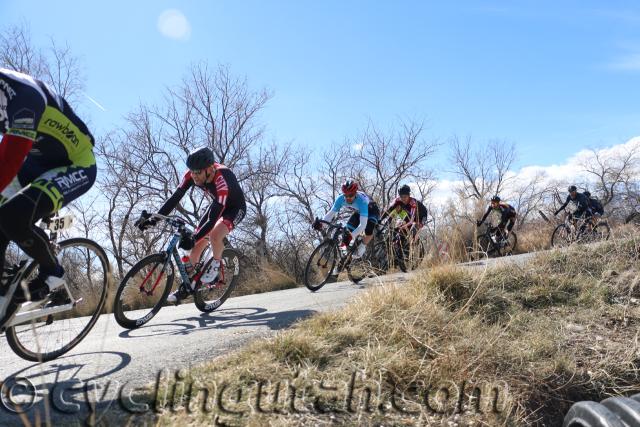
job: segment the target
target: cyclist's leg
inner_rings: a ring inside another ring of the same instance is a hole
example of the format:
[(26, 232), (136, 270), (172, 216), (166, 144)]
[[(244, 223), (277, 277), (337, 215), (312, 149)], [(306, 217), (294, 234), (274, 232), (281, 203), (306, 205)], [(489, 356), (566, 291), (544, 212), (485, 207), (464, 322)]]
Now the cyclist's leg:
[(219, 215), (219, 210), (215, 209), (212, 203), (207, 209), (203, 216), (201, 218), (197, 228), (194, 233), (196, 240), (195, 246), (191, 250), (189, 254), (190, 260), (194, 265), (201, 261), (202, 254), (209, 242), (205, 237), (208, 235)]
[(96, 180), (96, 168), (94, 164), (87, 167), (73, 166), (67, 166), (47, 171), (6, 201), (0, 208), (0, 231), (10, 240), (15, 241), (22, 250), (39, 264), (39, 275), (29, 283), (30, 291), (38, 292), (57, 287), (62, 284), (64, 271), (53, 254), (45, 233), (34, 225), (38, 220), (50, 215), (88, 191)]
[(224, 241), (226, 236), (230, 234), (235, 227), (245, 218), (246, 206), (225, 209), (221, 216), (217, 221), (213, 229), (209, 235), (213, 245), (213, 254), (215, 259), (220, 260), (224, 249)]
[(349, 218), (346, 225), (347, 231), (348, 229), (351, 233), (352, 232), (359, 226), (360, 220), (360, 215), (358, 212), (354, 212)]

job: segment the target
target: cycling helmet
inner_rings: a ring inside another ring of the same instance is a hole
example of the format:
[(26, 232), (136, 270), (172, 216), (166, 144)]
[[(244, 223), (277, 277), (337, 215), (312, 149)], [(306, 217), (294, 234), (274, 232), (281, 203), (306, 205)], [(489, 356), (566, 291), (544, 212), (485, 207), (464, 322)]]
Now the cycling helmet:
[(569, 185), (568, 192), (573, 192), (577, 191), (577, 187), (575, 185), (571, 185), (570, 187)]
[(358, 188), (358, 184), (355, 180), (348, 179), (343, 183), (341, 188), (343, 193), (344, 194), (349, 195), (354, 194), (357, 192)]
[(214, 155), (211, 149), (207, 147), (202, 147), (192, 151), (188, 156), (186, 162), (187, 167), (191, 170), (201, 170), (206, 168), (210, 166), (214, 163)]
[(409, 186), (405, 184), (399, 188), (398, 193), (400, 195), (410, 195), (411, 191)]
[(495, 195), (491, 198), (491, 202), (500, 202), (501, 200), (501, 199), (498, 195)]
[(591, 193), (587, 190), (586, 192), (585, 190), (583, 194), (587, 197), (590, 197), (591, 195)]

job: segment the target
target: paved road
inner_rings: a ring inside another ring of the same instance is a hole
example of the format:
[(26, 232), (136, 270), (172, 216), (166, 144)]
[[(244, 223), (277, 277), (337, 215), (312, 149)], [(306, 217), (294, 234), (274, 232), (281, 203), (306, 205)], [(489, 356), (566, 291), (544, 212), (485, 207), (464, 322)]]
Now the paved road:
[[(358, 286), (345, 282), (329, 284), (316, 293), (311, 293), (305, 287), (274, 292), (230, 298), (220, 310), (207, 314), (200, 313), (193, 304), (163, 308), (151, 322), (139, 330), (129, 331), (118, 326), (112, 315), (103, 315), (86, 338), (68, 354), (56, 360), (40, 365), (22, 360), (11, 351), (4, 338), (0, 336), (0, 374), (5, 383), (0, 398), (0, 425), (23, 425), (19, 416), (7, 410), (16, 400), (26, 405), (33, 404), (25, 414), (33, 423), (38, 413), (54, 420), (56, 424), (83, 423), (91, 406), (98, 402), (97, 413), (102, 413), (125, 399), (131, 391), (158, 380), (159, 375), (163, 369), (169, 369), (164, 375), (173, 375), (181, 368), (187, 368), (238, 348), (250, 341), (271, 335), (314, 313), (339, 308), (360, 292), (383, 283), (407, 281), (411, 275), (398, 273), (378, 278), (365, 280)], [(491, 261), (525, 263), (532, 255), (527, 254)], [(15, 383), (13, 399), (7, 399), (7, 392)], [(467, 264), (473, 267), (486, 266), (486, 261)]]

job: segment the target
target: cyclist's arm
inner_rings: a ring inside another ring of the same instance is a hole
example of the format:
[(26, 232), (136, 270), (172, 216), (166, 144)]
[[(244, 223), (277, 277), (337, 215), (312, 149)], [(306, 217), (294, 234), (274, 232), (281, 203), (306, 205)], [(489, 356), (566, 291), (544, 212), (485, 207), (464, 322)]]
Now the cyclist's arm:
[(361, 234), (365, 230), (367, 223), (369, 214), (368, 210), (368, 201), (365, 201), (359, 198), (357, 203), (357, 207), (359, 211), (360, 215), (360, 221), (358, 227), (351, 233), (354, 238)]
[(13, 95), (15, 99), (10, 100), (6, 108), (6, 114), (9, 122), (8, 127), (0, 142), (0, 187), (0, 191), (4, 190), (17, 174), (37, 137), (37, 127), (46, 105), (46, 101), (43, 95), (32, 88), (20, 86), (20, 93)]
[(487, 210), (483, 216), (480, 221), (480, 224), (484, 223), (484, 222), (488, 216), (491, 212), (492, 209), (490, 205)]
[(188, 189), (193, 185), (193, 180), (190, 171), (187, 171), (185, 174), (181, 183), (174, 193), (171, 196), (163, 205), (158, 212), (161, 215), (167, 215), (177, 207), (180, 201), (185, 194)]
[(563, 205), (556, 211), (554, 215), (556, 215), (563, 210), (564, 210), (570, 201), (570, 196), (568, 196)]
[(340, 195), (334, 202), (333, 206), (332, 207), (328, 213), (324, 216), (323, 220), (329, 222), (331, 222), (335, 217), (338, 213), (344, 204), (345, 198), (344, 200), (344, 196)]

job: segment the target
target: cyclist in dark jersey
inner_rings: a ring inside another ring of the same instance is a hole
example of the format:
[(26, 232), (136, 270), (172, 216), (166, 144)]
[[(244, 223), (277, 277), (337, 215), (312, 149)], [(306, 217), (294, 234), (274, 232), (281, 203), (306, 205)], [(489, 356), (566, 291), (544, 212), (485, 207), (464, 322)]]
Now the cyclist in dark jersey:
[[(0, 133), (2, 137), (0, 145), (0, 256), (3, 266), (6, 249), (10, 241), (14, 241), (24, 252), (39, 264), (39, 275), (27, 285), (31, 301), (43, 300), (50, 291), (64, 284), (64, 270), (51, 251), (45, 235), (35, 224), (40, 219), (50, 215), (88, 191), (96, 180), (96, 164), (93, 152), (94, 139), (84, 122), (76, 115), (67, 102), (46, 84), (25, 74), (0, 68)], [(26, 301), (27, 297), (20, 286), (13, 297), (16, 302)], [(4, 293), (3, 285), (0, 293)]]
[(426, 223), (428, 219), (428, 212), (424, 204), (411, 196), (409, 185), (404, 185), (399, 188), (398, 192), (399, 196), (391, 203), (381, 217), (381, 222), (389, 216), (390, 216), (393, 211), (397, 211), (399, 209), (404, 210), (407, 214), (404, 218), (407, 226), (411, 227), (415, 226), (416, 231), (419, 231)]
[(491, 200), (489, 207), (482, 218), (476, 222), (477, 226), (480, 227), (492, 211), (499, 212), (500, 214), (500, 221), (497, 227), (502, 232), (504, 239), (512, 229), (515, 224), (517, 214), (515, 208), (504, 202), (502, 202), (500, 196), (494, 195)]
[(589, 200), (584, 194), (577, 192), (577, 188), (575, 185), (571, 185), (568, 189), (569, 194), (566, 199), (564, 203), (554, 214), (554, 216), (561, 212), (562, 210), (566, 208), (569, 203), (575, 204), (576, 210), (571, 214), (573, 218), (580, 218), (582, 217), (589, 218), (593, 215), (590, 207)]
[[(199, 262), (201, 255), (207, 244), (205, 237), (209, 236), (214, 258), (209, 269), (201, 277), (202, 283), (213, 283), (217, 278), (224, 245), (224, 239), (244, 218), (246, 211), (246, 204), (244, 194), (234, 173), (224, 165), (214, 162), (214, 153), (207, 147), (202, 147), (191, 152), (188, 157), (186, 163), (189, 169), (185, 174), (181, 183), (173, 194), (157, 212), (162, 215), (167, 215), (178, 206), (181, 199), (191, 187), (196, 186), (204, 190), (213, 200), (211, 204), (207, 209), (193, 235), (181, 240), (179, 245), (182, 249), (190, 250), (189, 262), (195, 264)], [(169, 302), (176, 303), (192, 294), (193, 290), (189, 284), (184, 283), (167, 298)], [(142, 230), (155, 224), (155, 220), (143, 215), (135, 224)]]

